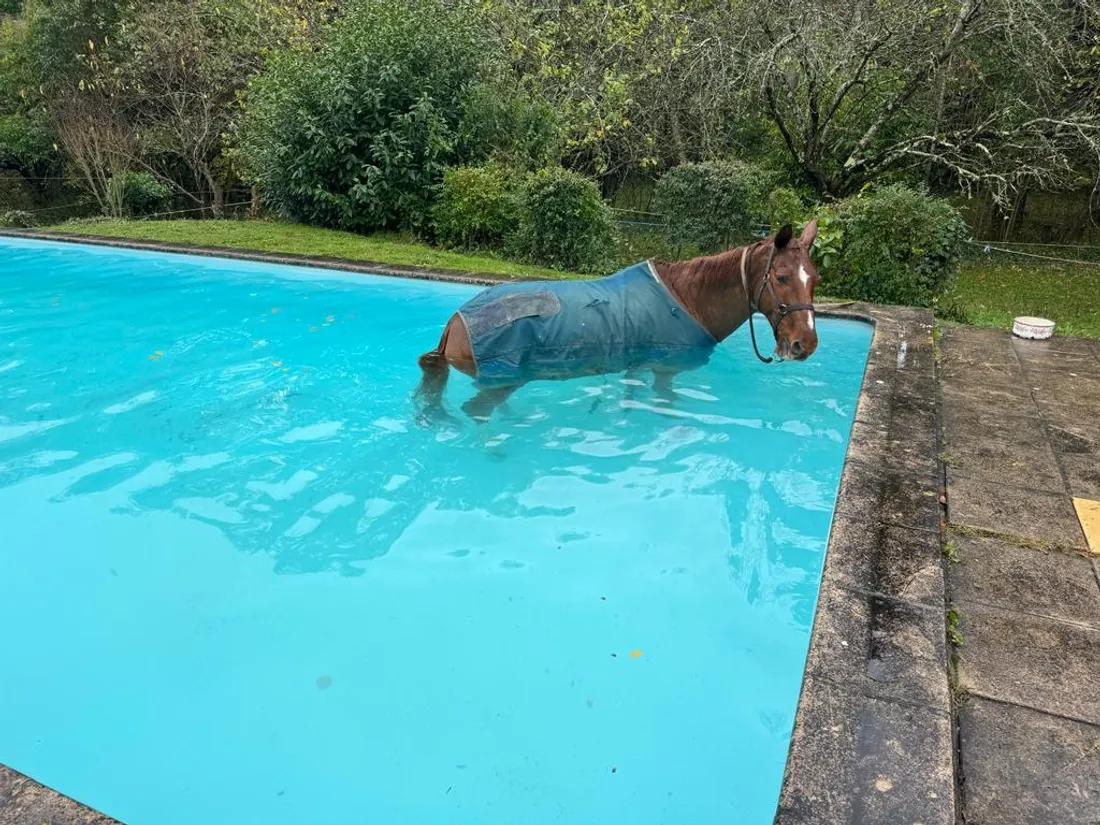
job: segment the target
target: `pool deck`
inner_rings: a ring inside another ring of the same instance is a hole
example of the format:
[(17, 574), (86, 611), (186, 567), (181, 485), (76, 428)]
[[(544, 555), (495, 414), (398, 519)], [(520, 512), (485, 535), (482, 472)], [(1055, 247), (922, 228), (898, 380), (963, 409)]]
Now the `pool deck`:
[(957, 652), (960, 809), (969, 823), (1088, 825), (1100, 824), (1100, 554), (1100, 535), (1093, 535), (1091, 553), (1077, 509), (1100, 499), (1100, 341), (1064, 338), (1039, 343), (1015, 339), (1005, 332), (950, 326), (942, 334), (940, 383), (948, 498), (947, 544), (955, 561), (948, 565), (949, 594), (962, 642)]
[[(875, 332), (839, 492), (799, 707), (776, 823), (952, 825), (956, 823), (1100, 823), (1100, 556), (1090, 556), (1073, 499), (1100, 500), (1100, 342), (1060, 338), (1050, 342), (1021, 342), (1004, 332), (948, 325), (936, 345), (929, 311), (853, 304), (821, 308), (822, 314), (873, 320)], [(108, 819), (0, 765), (0, 825), (107, 825)], [(434, 279), (491, 282), (483, 276), (238, 252), (230, 257)], [(228, 251), (110, 240), (108, 246), (226, 255)], [(96, 239), (50, 235), (50, 239), (97, 243)], [(43, 238), (45, 234), (0, 230), (0, 234)]]

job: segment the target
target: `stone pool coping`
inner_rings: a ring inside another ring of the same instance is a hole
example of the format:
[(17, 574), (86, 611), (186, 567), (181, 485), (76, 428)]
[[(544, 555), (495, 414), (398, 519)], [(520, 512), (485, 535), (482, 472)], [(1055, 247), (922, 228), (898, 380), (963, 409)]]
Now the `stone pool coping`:
[[(944, 475), (938, 456), (940, 439), (931, 312), (923, 310), (852, 303), (819, 306), (820, 315), (872, 323), (874, 333), (837, 498), (808, 655), (775, 824), (834, 825), (877, 822), (953, 825), (956, 820), (955, 742), (947, 640), (946, 599), (941, 530)], [(469, 272), (455, 272), (354, 261), (27, 230), (0, 230), (6, 236), (324, 268), (350, 272), (484, 285), (510, 279)], [(47, 822), (53, 825), (110, 825), (111, 819), (0, 765), (0, 825)]]

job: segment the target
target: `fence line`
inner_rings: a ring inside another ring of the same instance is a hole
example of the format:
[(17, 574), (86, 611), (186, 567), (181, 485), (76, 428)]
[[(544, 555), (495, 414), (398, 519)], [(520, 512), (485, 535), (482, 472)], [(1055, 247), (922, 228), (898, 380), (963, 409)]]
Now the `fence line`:
[(1100, 261), (1090, 261), (1074, 259), (1062, 258), (1002, 248), (979, 242), (971, 241), (966, 241), (967, 244), (977, 247), (982, 247), (984, 252), (988, 253), (992, 251), (1000, 253), (1025, 257), (1086, 266), (1100, 267)]

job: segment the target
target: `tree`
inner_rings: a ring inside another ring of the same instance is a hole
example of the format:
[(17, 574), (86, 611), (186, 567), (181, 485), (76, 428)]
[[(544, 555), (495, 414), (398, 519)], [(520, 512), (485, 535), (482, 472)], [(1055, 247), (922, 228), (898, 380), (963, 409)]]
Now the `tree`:
[(485, 96), (474, 93), (494, 78), (493, 61), (499, 50), (472, 0), (424, 0), (408, 6), (381, 0), (358, 0), (331, 28), (316, 51), (276, 54), (267, 70), (250, 85), (238, 144), (251, 180), (259, 186), (270, 206), (296, 220), (357, 231), (396, 228), (419, 229), (426, 224), (433, 190), (446, 166), (472, 160), (487, 147), (463, 146), (463, 135), (477, 133), (462, 124), (479, 110), (471, 104)]
[(794, 167), (821, 196), (841, 196), (871, 180), (900, 172), (949, 175), (962, 190), (988, 189), (999, 200), (1027, 186), (1065, 187), (1079, 180), (1082, 158), (1100, 159), (1100, 110), (1066, 91), (1081, 68), (1075, 34), (1084, 18), (1095, 22), (1100, 6), (1096, 0), (920, 0), (912, 3), (826, 0), (811, 6), (792, 1), (757, 0), (747, 9), (749, 34), (738, 46), (747, 84), (755, 93), (749, 104), (761, 108), (778, 132)]

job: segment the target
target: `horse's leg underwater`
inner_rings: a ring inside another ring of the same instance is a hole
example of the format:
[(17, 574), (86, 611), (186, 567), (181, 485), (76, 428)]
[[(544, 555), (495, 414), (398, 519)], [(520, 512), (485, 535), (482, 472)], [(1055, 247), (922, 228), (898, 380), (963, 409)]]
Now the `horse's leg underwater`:
[(667, 403), (672, 403), (676, 400), (676, 396), (673, 386), (673, 380), (679, 371), (654, 368), (653, 372), (654, 374), (654, 392), (657, 398)]
[(443, 397), (448, 381), (451, 364), (450, 352), (452, 348), (450, 339), (456, 316), (452, 316), (445, 327), (440, 340), (436, 348), (420, 356), (418, 363), (422, 371), (422, 378), (414, 394), (414, 401), (418, 409), (418, 423), (425, 424), (435, 423), (448, 417), (443, 405)]
[(475, 396), (462, 405), (463, 411), (471, 418), (480, 422), (488, 421), (496, 408), (507, 400), (518, 387), (517, 385), (482, 388)]

